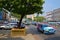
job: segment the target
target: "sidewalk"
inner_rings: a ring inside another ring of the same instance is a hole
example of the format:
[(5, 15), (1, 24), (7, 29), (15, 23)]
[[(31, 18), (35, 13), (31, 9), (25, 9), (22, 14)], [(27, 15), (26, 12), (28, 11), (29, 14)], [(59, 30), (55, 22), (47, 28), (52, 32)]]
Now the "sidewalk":
[(0, 36), (0, 40), (35, 40), (35, 39), (32, 34), (27, 34), (26, 36), (16, 37), (8, 37), (9, 35), (4, 36), (6, 35), (2, 36), (1, 37), (2, 33)]
[[(35, 35), (32, 35), (37, 32), (35, 32), (36, 30), (35, 31), (31, 29), (28, 28), (30, 27), (26, 27), (27, 30), (25, 31), (29, 32), (24, 36), (16, 37), (12, 37), (10, 36), (11, 30), (0, 30), (0, 40), (39, 40), (37, 39), (41, 40), (40, 37), (39, 37)], [(34, 33), (31, 33), (32, 32)]]
[(35, 39), (32, 34), (28, 34), (27, 36), (22, 36), (23, 39), (28, 40), (35, 40)]
[(25, 36), (15, 37), (11, 37), (10, 32), (12, 31), (8, 30), (0, 30), (0, 40), (35, 40), (34, 36), (31, 34), (26, 34)]

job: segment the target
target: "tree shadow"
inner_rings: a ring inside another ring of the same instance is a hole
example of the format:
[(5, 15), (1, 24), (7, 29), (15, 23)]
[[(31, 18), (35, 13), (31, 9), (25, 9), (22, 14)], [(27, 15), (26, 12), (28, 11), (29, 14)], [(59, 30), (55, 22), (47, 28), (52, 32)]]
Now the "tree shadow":
[(35, 34), (39, 35), (37, 34), (41, 34), (41, 32), (38, 32), (37, 28), (34, 27), (26, 29), (26, 33), (29, 34), (35, 35)]
[(24, 39), (20, 37), (21, 38), (0, 38), (0, 40), (24, 40)]
[(55, 36), (57, 37), (50, 37), (44, 40), (60, 40), (60, 36)]
[(11, 30), (0, 30), (0, 40), (25, 40), (21, 37), (16, 37), (18, 38), (14, 37), (16, 38), (12, 37), (11, 36)]

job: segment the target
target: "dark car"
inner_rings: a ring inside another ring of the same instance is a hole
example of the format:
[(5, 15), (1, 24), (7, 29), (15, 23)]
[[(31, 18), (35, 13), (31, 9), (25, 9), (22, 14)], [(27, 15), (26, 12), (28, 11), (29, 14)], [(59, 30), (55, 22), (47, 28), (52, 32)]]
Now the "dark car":
[(21, 28), (25, 28), (25, 24), (23, 23), (21, 23)]
[(37, 24), (37, 22), (33, 21), (31, 24), (36, 26)]
[[(25, 28), (25, 24), (23, 23), (22, 22), (20, 28)], [(17, 28), (18, 23), (18, 21), (16, 26)]]

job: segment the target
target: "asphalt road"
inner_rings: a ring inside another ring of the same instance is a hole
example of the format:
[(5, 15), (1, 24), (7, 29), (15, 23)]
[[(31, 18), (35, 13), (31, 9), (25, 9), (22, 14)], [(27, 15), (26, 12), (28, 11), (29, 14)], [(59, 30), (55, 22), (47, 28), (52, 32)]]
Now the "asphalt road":
[(60, 27), (56, 27), (57, 30), (55, 34), (47, 35), (46, 35), (42, 33), (37, 31), (36, 26), (30, 25), (26, 27), (28, 27), (27, 33), (31, 33), (35, 38), (37, 40), (60, 40), (60, 29), (59, 31)]
[[(58, 28), (57, 26), (56, 30), (57, 29), (56, 33), (52, 35), (48, 35), (42, 34), (42, 33), (37, 31), (36, 26), (32, 25), (25, 26), (27, 27), (26, 33), (27, 31), (27, 34), (32, 34), (35, 39), (38, 40), (60, 40), (60, 27)], [(10, 30), (0, 30), (0, 40), (26, 40), (22, 38), (14, 38), (10, 37)]]

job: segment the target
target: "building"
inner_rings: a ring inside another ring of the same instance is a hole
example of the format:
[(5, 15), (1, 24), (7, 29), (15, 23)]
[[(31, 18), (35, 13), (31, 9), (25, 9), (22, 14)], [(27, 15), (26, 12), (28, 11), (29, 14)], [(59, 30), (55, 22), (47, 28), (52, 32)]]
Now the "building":
[(51, 17), (55, 20), (53, 21), (60, 21), (60, 8), (53, 10), (52, 15), (53, 13), (53, 17)]
[(57, 9), (56, 9), (52, 11), (45, 13), (47, 14), (46, 17), (47, 21), (60, 21), (60, 8), (59, 8)]
[(32, 18), (30, 19), (34, 20), (34, 14), (30, 15), (25, 16), (28, 18)]
[(52, 16), (52, 11), (46, 13), (47, 15), (45, 17), (47, 21), (52, 21), (53, 19), (52, 18), (53, 14)]
[(11, 15), (9, 11), (5, 9), (2, 10), (3, 16), (3, 20), (5, 20), (10, 21)]
[(9, 11), (5, 10), (7, 9), (2, 9), (0, 12), (0, 23), (5, 21), (9, 21), (11, 16)]

